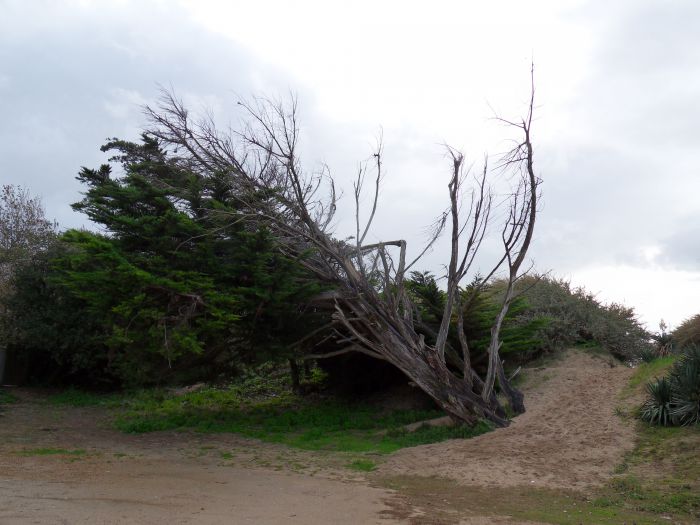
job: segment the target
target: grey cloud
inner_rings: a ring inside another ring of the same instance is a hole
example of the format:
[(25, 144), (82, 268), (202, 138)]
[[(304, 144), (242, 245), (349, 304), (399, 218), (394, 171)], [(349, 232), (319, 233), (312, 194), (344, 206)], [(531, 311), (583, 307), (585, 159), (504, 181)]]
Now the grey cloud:
[[(211, 102), (217, 99), (232, 101), (235, 92), (246, 94), (259, 88), (261, 78), (269, 90), (285, 90), (288, 84), (273, 70), (254, 64), (250, 56), (230, 41), (199, 28), (180, 11), (161, 4), (141, 3), (131, 9), (112, 7), (110, 3), (84, 8), (45, 3), (37, 9), (17, 3), (7, 10), (0, 28), (0, 95), (5, 102), (0, 127), (0, 182), (22, 184), (43, 196), (48, 215), (56, 218), (63, 227), (82, 225), (84, 220), (70, 210), (69, 203), (77, 201), (81, 189), (74, 177), (82, 165), (95, 166), (106, 160), (98, 149), (108, 136), (136, 139), (143, 120), (138, 105), (157, 96), (157, 83), (173, 87), (186, 98)], [(50, 15), (52, 10), (56, 23), (49, 25), (41, 21)], [(11, 26), (22, 26), (24, 31), (1, 31)]]
[(684, 227), (673, 232), (660, 243), (661, 253), (659, 256), (659, 262), (666, 267), (673, 269), (677, 269), (698, 272), (700, 272), (700, 217), (696, 216), (688, 220)]

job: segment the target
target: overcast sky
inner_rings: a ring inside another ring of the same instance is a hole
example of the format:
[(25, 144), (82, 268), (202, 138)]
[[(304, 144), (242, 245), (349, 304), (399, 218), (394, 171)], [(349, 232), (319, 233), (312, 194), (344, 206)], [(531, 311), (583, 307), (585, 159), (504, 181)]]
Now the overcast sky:
[[(306, 166), (326, 162), (345, 186), (383, 129), (387, 173), (374, 238), (407, 238), (416, 251), (425, 236), (425, 228), (446, 205), (449, 170), (443, 143), (459, 148), (478, 166), (485, 154), (505, 151), (513, 132), (491, 120), (494, 111), (513, 119), (524, 113), (529, 92), (529, 61), (535, 59), (537, 112), (533, 132), (537, 171), (543, 180), (543, 203), (532, 252), (537, 268), (586, 286), (603, 300), (632, 305), (653, 330), (663, 316), (672, 326), (700, 311), (700, 30), (700, 2), (695, 0), (667, 2), (638, 0), (522, 2), (410, 1), (133, 1), (80, 1), (0, 0), (0, 184), (19, 184), (42, 196), (48, 213), (64, 228), (87, 225), (69, 206), (81, 197), (75, 176), (81, 166), (96, 167), (106, 159), (99, 149), (107, 137), (137, 139), (144, 121), (139, 107), (156, 99), (159, 85), (171, 86), (193, 109), (210, 108), (225, 123), (234, 118), (235, 100), (255, 94), (299, 96)], [(439, 273), (448, 256), (442, 244), (427, 256), (424, 267)], [(339, 221), (339, 236), (347, 225)]]

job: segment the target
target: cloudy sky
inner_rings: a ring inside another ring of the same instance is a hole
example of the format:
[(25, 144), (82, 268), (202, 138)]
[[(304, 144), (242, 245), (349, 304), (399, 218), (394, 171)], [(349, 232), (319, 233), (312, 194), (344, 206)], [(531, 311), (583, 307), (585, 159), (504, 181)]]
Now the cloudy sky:
[[(63, 228), (86, 226), (85, 220), (69, 208), (82, 191), (74, 177), (81, 166), (95, 167), (106, 160), (98, 148), (109, 137), (136, 139), (144, 122), (140, 107), (158, 97), (158, 85), (171, 86), (194, 109), (211, 108), (222, 122), (236, 121), (235, 100), (257, 94), (282, 95), (293, 92), (299, 96), (306, 166), (326, 162), (345, 187), (383, 129), (387, 174), (374, 238), (407, 238), (416, 251), (425, 236), (425, 227), (445, 207), (449, 167), (443, 144), (460, 148), (477, 167), (486, 154), (504, 152), (513, 133), (491, 119), (494, 113), (515, 118), (524, 112), (529, 92), (529, 61), (535, 60), (537, 109), (533, 131), (537, 170), (543, 181), (543, 202), (532, 253), (538, 271), (550, 271), (596, 292), (602, 300), (628, 303), (653, 330), (662, 316), (673, 326), (700, 310), (700, 30), (700, 3), (695, 0), (667, 2), (637, 0), (599, 1), (351, 1), (87, 1), (0, 0), (0, 183), (20, 184), (42, 196), (49, 216), (56, 218)], [(426, 257), (424, 267), (439, 273), (448, 256), (442, 244)], [(340, 220), (337, 231), (341, 236), (348, 224)]]

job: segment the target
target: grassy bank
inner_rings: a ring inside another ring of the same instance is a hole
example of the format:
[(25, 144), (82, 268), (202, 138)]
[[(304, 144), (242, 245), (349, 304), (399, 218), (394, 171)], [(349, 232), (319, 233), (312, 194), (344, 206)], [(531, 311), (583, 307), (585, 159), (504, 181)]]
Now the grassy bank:
[(664, 376), (675, 362), (675, 356), (669, 356), (646, 363), (640, 363), (621, 395), (623, 405), (619, 416), (627, 418), (637, 427), (637, 437), (634, 448), (615, 469), (616, 474), (606, 488), (599, 495), (595, 502), (598, 506), (623, 508), (664, 515), (691, 523), (700, 522), (700, 426), (680, 427), (666, 427), (652, 426), (637, 419), (640, 400), (644, 398), (646, 384), (658, 377)]

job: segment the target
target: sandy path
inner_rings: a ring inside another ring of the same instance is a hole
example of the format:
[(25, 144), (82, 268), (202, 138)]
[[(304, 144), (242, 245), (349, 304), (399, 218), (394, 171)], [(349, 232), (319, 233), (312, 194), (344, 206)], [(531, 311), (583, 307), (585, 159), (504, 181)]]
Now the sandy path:
[[(50, 406), (28, 391), (19, 391), (22, 401), (9, 407), (0, 418), (0, 525), (45, 524), (232, 524), (245, 523), (268, 524), (390, 524), (399, 522), (386, 515), (392, 492), (371, 486), (342, 466), (347, 459), (327, 457), (225, 434), (215, 435), (173, 432), (163, 432), (141, 435), (125, 435), (111, 429), (100, 410)], [(77, 455), (40, 455), (33, 451), (41, 448), (80, 449), (86, 453)]]
[(510, 426), (466, 441), (458, 440), (400, 450), (380, 468), (380, 475), (413, 475), (446, 477), (465, 485), (499, 486), (529, 485), (557, 489), (584, 489), (603, 484), (625, 453), (634, 446), (634, 428), (615, 414), (620, 389), (625, 385), (632, 370), (622, 365), (611, 367), (608, 360), (572, 350), (566, 357), (546, 368), (528, 371), (528, 382), (525, 387), (527, 413), (516, 418)]
[[(380, 501), (387, 496), (383, 491), (359, 484), (328, 480), (290, 473), (283, 473), (259, 469), (203, 467), (187, 461), (174, 464), (147, 460), (118, 462), (81, 479), (63, 480), (43, 472), (26, 472), (26, 476), (6, 478), (6, 473), (0, 479), (0, 524), (40, 524), (220, 524), (239, 523), (276, 524), (379, 523), (381, 514), (387, 507)], [(392, 523), (389, 519), (380, 523)]]
[[(386, 524), (397, 523), (428, 524), (460, 523), (466, 525), (517, 524), (506, 517), (476, 515), (468, 508), (446, 515), (439, 500), (416, 500), (383, 488), (383, 479), (401, 476), (435, 476), (478, 487), (523, 485), (549, 488), (585, 490), (604, 482), (634, 441), (634, 430), (615, 414), (619, 391), (632, 372), (624, 366), (610, 367), (606, 360), (575, 351), (545, 369), (529, 370), (525, 387), (527, 411), (509, 426), (468, 441), (457, 440), (407, 449), (394, 454), (368, 479), (345, 468), (348, 459), (337, 455), (305, 452), (225, 434), (210, 435), (182, 432), (161, 432), (133, 436), (113, 431), (103, 410), (51, 406), (30, 391), (18, 391), (22, 399), (0, 415), (0, 524), (209, 524), (252, 523), (275, 524)], [(43, 447), (86, 450), (79, 456), (45, 456), (21, 453)]]

